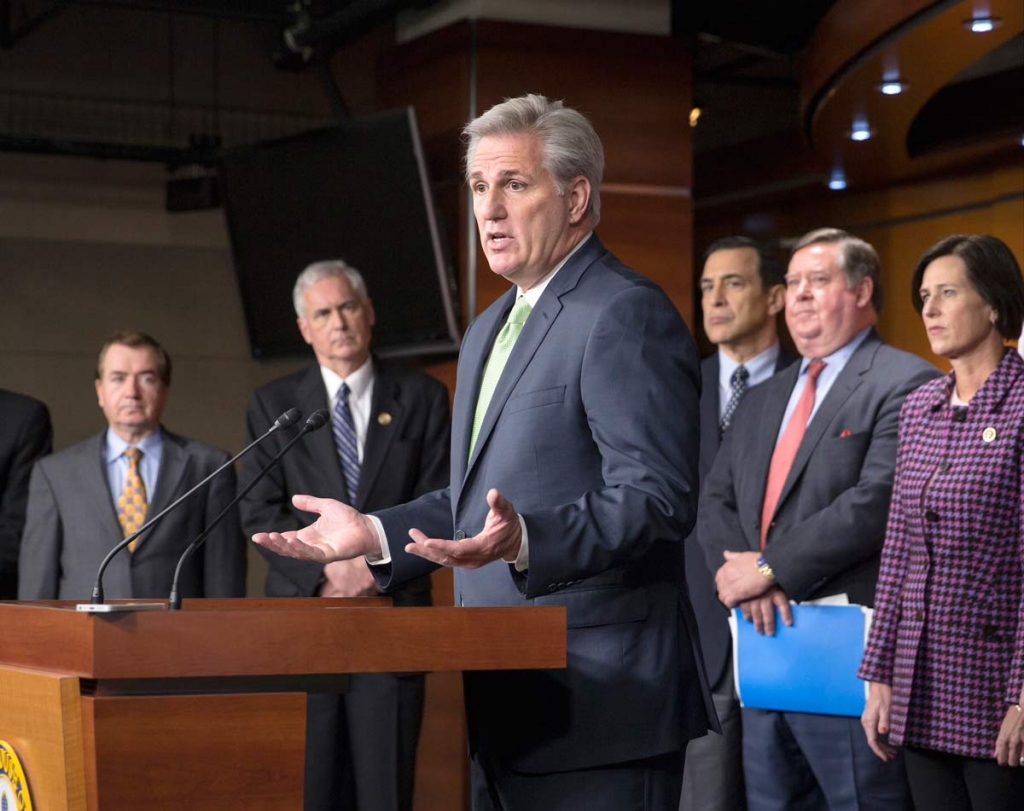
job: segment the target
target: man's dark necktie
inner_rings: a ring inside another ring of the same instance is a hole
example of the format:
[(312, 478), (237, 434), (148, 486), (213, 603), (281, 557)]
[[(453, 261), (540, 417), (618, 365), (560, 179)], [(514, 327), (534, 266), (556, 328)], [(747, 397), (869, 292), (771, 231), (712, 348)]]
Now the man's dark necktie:
[(749, 378), (749, 372), (742, 363), (733, 372), (730, 379), (731, 395), (719, 424), (719, 436), (722, 437), (730, 424), (741, 400), (747, 390), (747, 382)]
[(360, 471), (357, 440), (354, 422), (348, 400), (350, 390), (346, 383), (343, 383), (339, 391), (332, 422), (332, 430), (344, 477), (347, 491), (348, 503), (354, 505), (358, 494)]

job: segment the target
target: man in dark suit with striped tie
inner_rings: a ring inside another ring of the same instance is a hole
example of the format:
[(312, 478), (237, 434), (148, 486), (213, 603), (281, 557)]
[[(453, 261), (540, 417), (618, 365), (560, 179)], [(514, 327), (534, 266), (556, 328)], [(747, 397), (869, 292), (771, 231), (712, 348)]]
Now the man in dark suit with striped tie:
[[(303, 527), (315, 517), (294, 508), (289, 499), (298, 492), (335, 498), (362, 510), (378, 510), (399, 504), (442, 486), (447, 481), (450, 422), (447, 388), (433, 377), (373, 358), (370, 350), (375, 314), (362, 274), (340, 261), (314, 262), (299, 275), (292, 295), (300, 330), (318, 362), (268, 384), (254, 392), (246, 415), (249, 440), (262, 434), (280, 413), (295, 405), (307, 415), (320, 407), (331, 411), (332, 432), (320, 431), (298, 445), (241, 503), (243, 526), (248, 535), (270, 526)], [(422, 712), (424, 683), (422, 674), (360, 674), (353, 676), (348, 694), (312, 694), (308, 702), (305, 795), (305, 811), (411, 811), (415, 756)], [(266, 554), (270, 566), (265, 589), (269, 597), (348, 597), (381, 593), (363, 560), (319, 564)], [(389, 594), (396, 605), (430, 605), (430, 579), (422, 577)], [(243, 459), (241, 483), (249, 482), (277, 450), (271, 441)]]
[[(703, 481), (710, 469), (722, 439), (747, 391), (793, 363), (795, 356), (781, 349), (778, 338), (777, 317), (784, 307), (785, 286), (783, 265), (768, 248), (742, 236), (729, 236), (716, 241), (706, 250), (700, 283), (704, 330), (717, 351), (702, 361), (700, 476)], [(731, 668), (731, 642), (727, 611), (717, 597), (713, 576), (694, 532), (685, 544), (687, 584), (698, 622), (707, 671), (722, 732), (694, 740), (687, 749), (680, 811), (742, 811), (746, 808), (742, 772), (740, 711)]]

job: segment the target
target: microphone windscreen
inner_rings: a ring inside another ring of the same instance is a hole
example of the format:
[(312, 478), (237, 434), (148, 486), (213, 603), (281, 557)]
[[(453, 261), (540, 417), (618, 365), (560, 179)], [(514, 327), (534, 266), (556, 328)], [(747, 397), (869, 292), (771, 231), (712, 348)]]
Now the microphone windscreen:
[(306, 427), (311, 431), (317, 430), (325, 425), (329, 420), (329, 416), (327, 411), (323, 409), (318, 409), (309, 416), (306, 422)]
[(302, 415), (301, 411), (296, 408), (291, 408), (285, 412), (278, 418), (274, 424), (274, 428), (288, 428), (295, 424), (301, 419)]

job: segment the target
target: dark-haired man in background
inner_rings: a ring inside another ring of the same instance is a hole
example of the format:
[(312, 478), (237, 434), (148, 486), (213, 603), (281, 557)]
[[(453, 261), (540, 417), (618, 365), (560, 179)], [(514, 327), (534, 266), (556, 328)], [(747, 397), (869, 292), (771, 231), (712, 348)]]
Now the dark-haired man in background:
[[(707, 249), (700, 283), (704, 330), (717, 351), (702, 361), (700, 479), (706, 478), (723, 437), (747, 391), (794, 362), (795, 357), (781, 349), (778, 339), (777, 316), (784, 309), (785, 287), (784, 270), (775, 254), (747, 237), (733, 236), (718, 240)], [(728, 613), (717, 597), (714, 580), (697, 539), (692, 535), (685, 544), (687, 585), (698, 621), (706, 668), (723, 734), (710, 734), (691, 742), (687, 751), (680, 811), (741, 811), (746, 807), (742, 777), (742, 750), (740, 712), (731, 666), (731, 636), (728, 625)]]
[[(160, 425), (171, 382), (171, 360), (162, 346), (150, 335), (133, 331), (116, 331), (99, 350), (94, 390), (109, 427), (98, 435), (39, 460), (32, 471), (26, 522), (20, 557), (18, 594), (20, 599), (89, 599), (99, 564), (112, 547), (228, 460), (225, 451), (172, 433)], [(171, 512), (111, 562), (104, 580), (106, 598), (167, 598), (180, 554), (234, 498), (235, 474), (228, 468), (190, 502)], [(245, 594), (245, 549), (236, 514), (232, 512), (217, 527), (183, 570), (179, 589), (182, 597), (237, 597)]]
[[(442, 486), (447, 481), (450, 422), (447, 388), (431, 376), (371, 357), (371, 342), (375, 313), (362, 275), (340, 260), (317, 262), (300, 272), (292, 293), (299, 331), (313, 350), (317, 363), (263, 386), (252, 395), (247, 414), (248, 442), (265, 432), (281, 412), (295, 406), (307, 414), (321, 408), (332, 413), (332, 432), (320, 431), (299, 444), (241, 503), (242, 521), (248, 535), (270, 526), (297, 529), (315, 517), (292, 506), (290, 499), (295, 492), (334, 497), (359, 509), (374, 510), (394, 506)], [(411, 811), (416, 750), (424, 700), (423, 674), (353, 674), (347, 694), (314, 694), (308, 699), (305, 786), (305, 811)], [(381, 593), (363, 559), (321, 564), (268, 555), (267, 595), (274, 597), (349, 597)], [(422, 576), (390, 594), (396, 606), (430, 605), (430, 580)], [(268, 442), (242, 460), (242, 482), (252, 479), (276, 451)]]
[(48, 410), (42, 402), (22, 394), (0, 389), (0, 600), (16, 598), (18, 557), (26, 511), (30, 473), (34, 462), (51, 451), (53, 434)]

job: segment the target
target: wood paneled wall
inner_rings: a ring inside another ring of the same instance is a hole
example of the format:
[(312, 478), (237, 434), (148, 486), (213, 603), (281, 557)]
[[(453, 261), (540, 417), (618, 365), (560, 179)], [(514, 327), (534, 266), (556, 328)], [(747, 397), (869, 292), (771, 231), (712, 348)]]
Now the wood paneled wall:
[(931, 353), (919, 316), (914, 310), (910, 298), (911, 273), (917, 258), (939, 239), (954, 233), (988, 233), (1004, 240), (1024, 266), (1024, 162), (1017, 158), (938, 177), (849, 194), (808, 190), (805, 197), (767, 203), (751, 200), (726, 212), (698, 209), (695, 221), (697, 238), (694, 247), (697, 255), (715, 239), (735, 232), (767, 240), (795, 238), (816, 227), (831, 226), (843, 228), (869, 241), (880, 254), (885, 303), (878, 327), (885, 341), (926, 358), (944, 370), (949, 366)]

